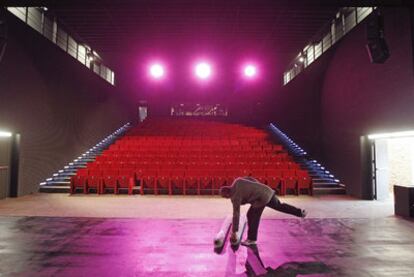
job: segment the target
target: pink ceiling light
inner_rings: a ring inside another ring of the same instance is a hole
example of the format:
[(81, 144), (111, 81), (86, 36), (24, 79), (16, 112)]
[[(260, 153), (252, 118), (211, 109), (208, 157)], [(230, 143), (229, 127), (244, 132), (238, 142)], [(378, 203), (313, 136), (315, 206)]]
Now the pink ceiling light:
[(200, 62), (202, 63), (198, 63), (195, 68), (195, 73), (198, 78), (203, 79), (207, 79), (211, 76), (212, 70), (210, 64), (209, 64), (205, 62)]
[(157, 79), (162, 79), (160, 78), (164, 77), (165, 73), (164, 67), (160, 64), (159, 63), (155, 63), (150, 66), (149, 72), (152, 78)]
[(245, 66), (243, 70), (244, 76), (247, 78), (254, 78), (257, 74), (257, 70), (256, 66), (252, 65), (253, 64), (249, 64)]

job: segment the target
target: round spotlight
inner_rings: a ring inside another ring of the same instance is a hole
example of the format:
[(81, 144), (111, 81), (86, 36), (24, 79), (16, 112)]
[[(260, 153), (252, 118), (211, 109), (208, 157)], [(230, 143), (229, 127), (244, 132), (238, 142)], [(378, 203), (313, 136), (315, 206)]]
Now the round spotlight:
[(257, 70), (255, 66), (253, 65), (247, 65), (246, 67), (245, 65), (244, 71), (244, 75), (249, 78), (251, 78), (255, 76), (256, 76), (257, 72)]
[(299, 62), (302, 63), (305, 61), (305, 58), (302, 56), (299, 57)]
[(207, 63), (203, 62), (198, 64), (197, 63), (195, 70), (196, 75), (201, 79), (207, 79), (211, 74), (211, 66)]
[(155, 79), (159, 79), (163, 77), (165, 73), (164, 68), (161, 64), (154, 64), (150, 66), (150, 75)]

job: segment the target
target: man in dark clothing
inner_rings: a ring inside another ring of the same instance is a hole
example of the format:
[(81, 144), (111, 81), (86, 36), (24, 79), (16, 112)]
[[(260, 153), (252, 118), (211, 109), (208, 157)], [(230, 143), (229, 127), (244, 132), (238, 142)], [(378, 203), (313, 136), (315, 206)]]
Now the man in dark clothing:
[(233, 212), (232, 233), (230, 239), (233, 242), (237, 241), (237, 237), (236, 233), (239, 227), (240, 206), (249, 203), (251, 205), (247, 213), (248, 235), (247, 240), (241, 244), (246, 245), (252, 245), (256, 244), (258, 229), (262, 212), (266, 206), (278, 211), (304, 218), (307, 214), (305, 210), (302, 210), (285, 203), (281, 203), (274, 193), (276, 192), (269, 187), (261, 183), (257, 180), (249, 176), (250, 177), (237, 177), (231, 186), (225, 186), (220, 189), (220, 194), (222, 197), (231, 199), (233, 206)]

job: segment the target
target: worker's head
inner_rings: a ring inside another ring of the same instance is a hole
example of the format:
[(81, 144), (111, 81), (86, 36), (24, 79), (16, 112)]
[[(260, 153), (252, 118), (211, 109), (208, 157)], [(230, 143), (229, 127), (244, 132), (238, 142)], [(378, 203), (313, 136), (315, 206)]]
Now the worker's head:
[(224, 186), (220, 188), (220, 195), (225, 198), (230, 198), (231, 194), (231, 192), (232, 188), (229, 186)]

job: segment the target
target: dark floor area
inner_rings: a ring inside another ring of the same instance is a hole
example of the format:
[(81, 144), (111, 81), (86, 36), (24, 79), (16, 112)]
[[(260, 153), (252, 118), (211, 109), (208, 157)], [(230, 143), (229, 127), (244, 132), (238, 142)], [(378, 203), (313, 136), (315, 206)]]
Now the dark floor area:
[(414, 276), (414, 223), (395, 217), (376, 219), (265, 219), (260, 227), (258, 249), (242, 247), (235, 253), (227, 245), (223, 254), (218, 255), (213, 252), (212, 240), (221, 223), (221, 220), (209, 219), (198, 220), (148, 219), (110, 219), (88, 218), (38, 217), (0, 217), (0, 276), (244, 276), (248, 275), (279, 276)]

